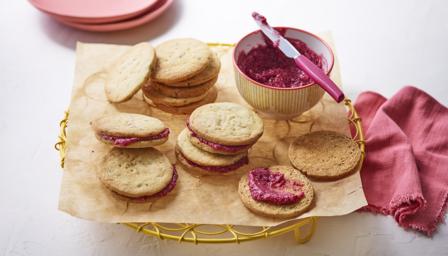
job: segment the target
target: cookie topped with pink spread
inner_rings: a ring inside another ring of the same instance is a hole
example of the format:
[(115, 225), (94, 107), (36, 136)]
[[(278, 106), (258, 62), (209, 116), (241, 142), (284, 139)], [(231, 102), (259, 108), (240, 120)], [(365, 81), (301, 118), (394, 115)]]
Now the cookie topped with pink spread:
[(156, 118), (140, 114), (122, 113), (117, 113), (104, 116), (92, 122), (92, 127), (98, 140), (104, 143), (121, 148), (142, 148), (151, 147), (165, 143), (168, 139), (170, 131), (163, 122)]
[(241, 200), (246, 207), (253, 212), (262, 215), (277, 218), (285, 218), (297, 216), (309, 210), (312, 206), (314, 198), (314, 191), (311, 183), (300, 171), (288, 166), (273, 166), (264, 168), (256, 168), (252, 170), (246, 175), (242, 177), (239, 183), (239, 193)]
[(263, 121), (255, 112), (245, 107), (235, 103), (227, 102), (222, 102), (204, 105), (198, 108), (193, 112), (188, 120), (187, 125), (189, 132), (189, 138), (192, 144), (201, 149), (208, 152), (229, 155), (241, 154), (245, 152), (260, 138), (263, 133)]

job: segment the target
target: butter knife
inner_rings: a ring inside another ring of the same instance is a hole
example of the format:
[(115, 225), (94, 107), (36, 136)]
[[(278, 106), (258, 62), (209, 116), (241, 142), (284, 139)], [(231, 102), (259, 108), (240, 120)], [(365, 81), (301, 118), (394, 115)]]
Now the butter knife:
[(343, 93), (335, 83), (317, 66), (312, 62), (305, 56), (300, 53), (292, 44), (277, 31), (268, 24), (266, 18), (257, 12), (253, 12), (252, 16), (263, 33), (265, 35), (273, 42), (274, 47), (276, 47), (284, 54), (289, 58), (292, 58), (297, 66), (302, 70), (309, 76), (337, 102), (341, 102), (345, 97)]

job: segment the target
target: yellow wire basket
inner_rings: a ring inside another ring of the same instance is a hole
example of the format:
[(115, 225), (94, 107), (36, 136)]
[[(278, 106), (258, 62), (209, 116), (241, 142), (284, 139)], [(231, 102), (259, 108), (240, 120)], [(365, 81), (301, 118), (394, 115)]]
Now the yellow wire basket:
[[(317, 221), (318, 217), (310, 217), (304, 219), (293, 221), (283, 225), (268, 227), (249, 227), (230, 225), (192, 224), (181, 223), (171, 224), (165, 224), (153, 222), (141, 223), (120, 223), (144, 234), (157, 237), (161, 239), (175, 240), (180, 242), (203, 243), (237, 243), (272, 237), (282, 235), (288, 233), (293, 233), (295, 240), (299, 243), (305, 243), (311, 239), (316, 229)], [(345, 99), (344, 103), (348, 110), (348, 122), (354, 129), (353, 139), (358, 143), (362, 153), (361, 166), (365, 156), (365, 143), (364, 136), (361, 124), (361, 119), (349, 99)], [(60, 133), (58, 137), (58, 141), (55, 145), (55, 149), (59, 151), (60, 157), (60, 164), (63, 169), (66, 151), (66, 129), (68, 122), (69, 112), (66, 111), (63, 119), (60, 123)]]

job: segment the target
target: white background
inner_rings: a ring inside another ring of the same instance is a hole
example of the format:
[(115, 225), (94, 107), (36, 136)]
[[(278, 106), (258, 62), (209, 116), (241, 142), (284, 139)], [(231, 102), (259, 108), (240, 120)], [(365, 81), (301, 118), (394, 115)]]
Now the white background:
[(333, 34), (341, 67), (344, 88), (353, 100), (361, 91), (370, 90), (378, 91), (388, 97), (405, 85), (412, 84), (424, 89), (444, 104), (448, 104), (448, 1), (442, 1), (282, 1), (278, 0), (254, 1), (178, 1), (161, 17), (149, 24), (128, 31), (112, 33), (91, 33), (74, 30), (58, 24), (33, 8), (24, 0), (0, 0), (0, 142), (0, 255), (247, 255), (448, 255), (448, 227), (443, 224), (432, 239), (400, 229), (392, 218), (364, 213), (356, 213), (336, 218), (320, 218), (315, 236), (307, 245), (295, 245), (291, 235), (237, 245), (192, 245), (146, 237), (120, 225), (95, 223), (74, 218), (57, 210), (59, 188), (62, 175), (57, 153), (53, 148), (58, 132), (58, 122), (68, 104), (72, 85), (75, 56), (74, 46), (76, 41), (132, 44), (146, 40), (156, 44), (166, 39), (178, 37), (193, 37), (206, 41), (233, 42), (256, 28), (249, 15), (255, 9), (266, 15), (272, 24), (298, 27), (314, 32), (330, 30)]

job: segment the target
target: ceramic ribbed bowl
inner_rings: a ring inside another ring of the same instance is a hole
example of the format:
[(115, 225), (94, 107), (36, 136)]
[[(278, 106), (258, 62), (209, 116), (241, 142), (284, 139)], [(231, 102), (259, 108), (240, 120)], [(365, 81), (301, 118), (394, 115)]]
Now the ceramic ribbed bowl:
[[(265, 45), (260, 29), (249, 34), (244, 37), (236, 44), (233, 55), (233, 64), (237, 88), (242, 97), (254, 108), (275, 118), (280, 119), (291, 118), (299, 115), (313, 107), (323, 97), (324, 91), (316, 84), (309, 84), (296, 88), (282, 88), (274, 87), (260, 83), (252, 79), (241, 71), (240, 67), (237, 65), (239, 55), (243, 52), (247, 53), (251, 49), (259, 45)], [(323, 68), (328, 75), (331, 71), (334, 63), (334, 56), (332, 51), (328, 44), (315, 35), (299, 29), (291, 28), (282, 28), (285, 32), (284, 36), (289, 38), (298, 39), (306, 43), (308, 47), (319, 55), (323, 57)]]

